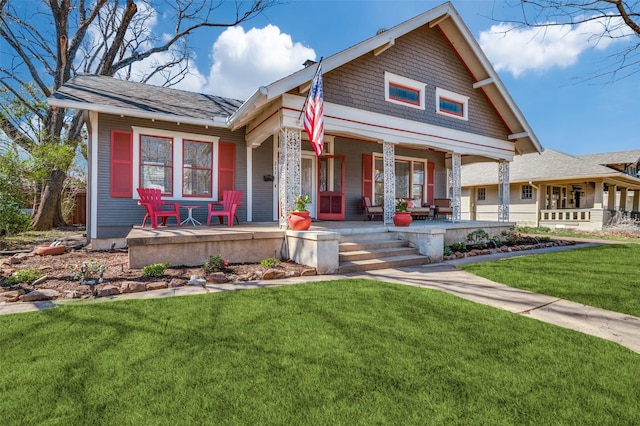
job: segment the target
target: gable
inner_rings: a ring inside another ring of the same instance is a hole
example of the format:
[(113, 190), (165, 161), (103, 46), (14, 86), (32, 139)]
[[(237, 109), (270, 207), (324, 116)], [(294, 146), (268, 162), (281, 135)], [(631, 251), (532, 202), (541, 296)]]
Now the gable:
[[(396, 39), (394, 45), (377, 55), (369, 52), (323, 75), (325, 101), (345, 106), (418, 122), (444, 127), (504, 140), (508, 138), (509, 131), (504, 124), (495, 110), (481, 91), (473, 88), (474, 80), (461, 60), (438, 29), (425, 25)], [(424, 109), (416, 108), (391, 102), (385, 100), (385, 73), (420, 82), (424, 88)], [(468, 104), (468, 119), (464, 120), (436, 113), (436, 89), (443, 89), (469, 99)]]

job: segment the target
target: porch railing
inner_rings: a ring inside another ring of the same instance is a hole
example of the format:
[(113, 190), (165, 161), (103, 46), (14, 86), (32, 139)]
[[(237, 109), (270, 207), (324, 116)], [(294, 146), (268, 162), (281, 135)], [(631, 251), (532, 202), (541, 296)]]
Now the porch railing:
[(591, 209), (562, 209), (558, 210), (540, 210), (540, 221), (556, 221), (560, 222), (571, 221), (580, 221), (589, 222), (591, 219)]

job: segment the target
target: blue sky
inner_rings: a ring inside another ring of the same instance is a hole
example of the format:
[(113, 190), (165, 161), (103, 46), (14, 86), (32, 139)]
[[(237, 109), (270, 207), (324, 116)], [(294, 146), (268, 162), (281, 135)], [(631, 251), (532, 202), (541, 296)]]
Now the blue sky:
[[(583, 77), (593, 75), (604, 66), (604, 61), (624, 44), (620, 42), (607, 44), (602, 42), (597, 46), (588, 41), (589, 28), (567, 28), (564, 33), (556, 35), (549, 32), (540, 37), (540, 31), (527, 30), (502, 33), (494, 28), (504, 20), (517, 18), (520, 10), (503, 1), (494, 0), (452, 1), (455, 7), (497, 70), (500, 77), (528, 121), (544, 147), (572, 154), (581, 154), (639, 149), (636, 101), (640, 84), (640, 74), (613, 83), (606, 80), (586, 81)], [(258, 87), (276, 80), (300, 68), (304, 60), (330, 56), (375, 34), (378, 29), (391, 27), (443, 3), (438, 1), (381, 0), (353, 1), (294, 1), (280, 4), (238, 28), (199, 34), (196, 44), (197, 57), (192, 68), (194, 75), (183, 83), (181, 88), (245, 99)]]

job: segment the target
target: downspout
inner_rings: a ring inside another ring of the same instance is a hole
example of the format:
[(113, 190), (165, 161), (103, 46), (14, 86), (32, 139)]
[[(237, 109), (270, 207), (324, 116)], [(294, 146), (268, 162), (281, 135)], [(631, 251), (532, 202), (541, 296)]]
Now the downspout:
[(536, 219), (535, 224), (536, 222), (536, 227), (540, 226), (539, 220), (540, 216), (540, 187), (532, 183), (532, 181), (529, 181), (528, 184), (533, 187), (536, 191), (536, 208), (535, 206), (536, 212)]

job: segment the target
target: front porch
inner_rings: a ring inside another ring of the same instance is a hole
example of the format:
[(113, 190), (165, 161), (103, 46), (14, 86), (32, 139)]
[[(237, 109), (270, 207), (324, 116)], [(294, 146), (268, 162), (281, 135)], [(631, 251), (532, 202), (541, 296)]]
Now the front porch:
[[(279, 228), (277, 223), (244, 223), (234, 226), (161, 227), (157, 229), (134, 227), (125, 238), (129, 251), (129, 267), (138, 269), (154, 263), (167, 262), (173, 266), (200, 266), (211, 256), (219, 254), (232, 263), (256, 263), (267, 258), (288, 258), (298, 263), (314, 267), (319, 274), (337, 273), (341, 270), (374, 269), (382, 267), (442, 262), (444, 245), (464, 240), (470, 232), (482, 228), (492, 236), (512, 228), (512, 223), (473, 221), (452, 222), (431, 220), (414, 220), (409, 227), (398, 227), (380, 222), (348, 221), (339, 222), (325, 221), (314, 222), (308, 231), (286, 230)], [(389, 245), (388, 241), (383, 244), (376, 241), (381, 240), (395, 239), (404, 242), (404, 246), (412, 248), (416, 254), (389, 255), (396, 249), (383, 250), (376, 248), (360, 254), (360, 263), (351, 261), (346, 253), (341, 254), (346, 244), (354, 245), (361, 240), (369, 240), (369, 244), (375, 246)], [(392, 257), (401, 262), (381, 261), (382, 257)], [(350, 269), (344, 266), (349, 261)]]

